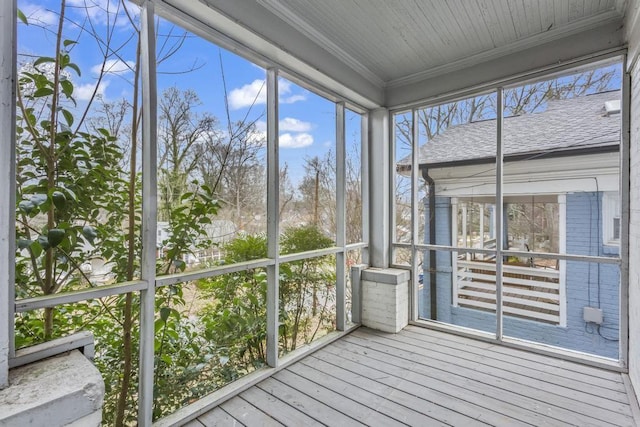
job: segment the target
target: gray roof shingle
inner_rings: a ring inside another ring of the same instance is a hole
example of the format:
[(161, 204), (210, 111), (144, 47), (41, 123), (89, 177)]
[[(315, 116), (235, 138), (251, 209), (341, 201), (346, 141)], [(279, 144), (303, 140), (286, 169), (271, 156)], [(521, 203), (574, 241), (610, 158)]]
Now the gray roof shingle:
[[(519, 156), (535, 158), (545, 155), (557, 155), (568, 150), (591, 148), (609, 148), (614, 151), (620, 142), (621, 119), (619, 114), (606, 115), (605, 101), (620, 100), (620, 91), (611, 91), (569, 99), (549, 101), (545, 112), (526, 114), (505, 118), (503, 128), (504, 154), (506, 159), (510, 156)], [(491, 161), (495, 158), (496, 144), (496, 119), (453, 126), (420, 147), (419, 152), (419, 164), (434, 167), (452, 166), (456, 163)], [(410, 158), (399, 161), (399, 169), (403, 169), (410, 165)]]

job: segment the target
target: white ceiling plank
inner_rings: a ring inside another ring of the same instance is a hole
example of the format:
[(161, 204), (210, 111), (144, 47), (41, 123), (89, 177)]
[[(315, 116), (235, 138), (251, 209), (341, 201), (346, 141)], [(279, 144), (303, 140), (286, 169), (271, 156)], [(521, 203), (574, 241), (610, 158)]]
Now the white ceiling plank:
[[(322, 55), (291, 52), (317, 69), (332, 69), (323, 65), (318, 59), (326, 53), (373, 85), (383, 88), (418, 80), (483, 62), (527, 48), (563, 38), (615, 20), (621, 24), (626, 0), (329, 0), (263, 0), (232, 2), (225, 0), (180, 0), (186, 3), (204, 2), (214, 8), (222, 9), (225, 15), (271, 41), (287, 52), (289, 43), (301, 49), (307, 41), (322, 51)], [(256, 14), (249, 20), (242, 16), (243, 10)]]
[(576, 21), (584, 16), (584, 12), (585, 2), (584, 0), (569, 0), (569, 22)]
[(524, 16), (528, 26), (528, 35), (537, 34), (547, 29), (547, 27), (543, 27), (540, 14), (540, 9), (541, 5), (539, 0), (527, 0), (529, 1), (522, 0), (523, 5), (524, 9)]
[(555, 26), (554, 16), (553, 1), (551, 0), (540, 0), (539, 5), (539, 12), (541, 24), (541, 31), (548, 31)]
[(554, 3), (555, 15), (555, 19), (556, 27), (561, 27), (559, 26), (566, 25), (569, 21), (569, 2), (565, 0), (560, 1), (556, 0)]
[(529, 29), (526, 25), (527, 23), (525, 15), (524, 5), (522, 0), (515, 0), (508, 3), (508, 8), (511, 17), (511, 21), (515, 31), (517, 39), (520, 39), (527, 36), (529, 34)]

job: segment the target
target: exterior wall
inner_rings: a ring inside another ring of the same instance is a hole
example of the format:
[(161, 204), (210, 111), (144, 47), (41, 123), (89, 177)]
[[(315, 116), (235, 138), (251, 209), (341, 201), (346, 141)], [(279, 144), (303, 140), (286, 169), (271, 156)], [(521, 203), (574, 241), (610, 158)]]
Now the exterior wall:
[[(436, 288), (437, 310), (437, 320), (444, 322), (451, 323), (452, 286), (451, 275), (452, 270), (451, 263), (451, 255), (449, 252), (437, 251), (436, 256)], [(436, 244), (451, 245), (451, 209), (450, 198), (446, 197), (436, 197)], [(431, 281), (429, 251), (423, 252), (423, 285), (419, 301), (419, 317), (424, 318), (431, 318), (431, 292), (430, 279)], [(429, 222), (425, 223), (425, 242), (429, 242)], [(428, 217), (428, 200), (425, 207)]]
[[(567, 326), (561, 327), (513, 317), (505, 316), (503, 326), (505, 336), (523, 339), (612, 358), (618, 358), (618, 342), (609, 338), (617, 339), (619, 312), (619, 267), (612, 265), (566, 262)], [(617, 254), (618, 249), (601, 245), (602, 233), (602, 197), (600, 193), (569, 193), (566, 198), (567, 214), (567, 252), (574, 254), (607, 256)], [(496, 327), (496, 315), (492, 313), (466, 308), (452, 306), (452, 291), (453, 275), (449, 253), (441, 252), (436, 259), (438, 320), (456, 325), (493, 333)], [(451, 245), (451, 210), (449, 198), (439, 197), (436, 201), (436, 244)], [(420, 300), (420, 317), (430, 318), (428, 256), (425, 252), (423, 287)], [(585, 326), (582, 309), (586, 306), (602, 307), (604, 315), (604, 323), (600, 329)], [(428, 227), (424, 240), (428, 243)]]
[(640, 49), (640, 24), (639, 20), (640, 8), (640, 2), (634, 0), (629, 2), (625, 27), (627, 31), (626, 37), (629, 45), (629, 58), (631, 81), (630, 135), (630, 209), (629, 234), (629, 358), (629, 376), (638, 396), (640, 397), (640, 65), (638, 61)]

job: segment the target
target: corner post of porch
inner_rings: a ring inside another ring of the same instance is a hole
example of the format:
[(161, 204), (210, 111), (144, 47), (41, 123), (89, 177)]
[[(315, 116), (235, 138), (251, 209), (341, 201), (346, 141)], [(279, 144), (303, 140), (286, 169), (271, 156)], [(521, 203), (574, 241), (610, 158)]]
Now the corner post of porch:
[(389, 207), (390, 199), (389, 186), (390, 156), (389, 112), (385, 107), (369, 111), (369, 127), (368, 131), (369, 151), (369, 209), (368, 213), (369, 221), (369, 264), (373, 267), (385, 268), (389, 266), (390, 254), (390, 211)]
[(15, 150), (16, 110), (15, 100), (16, 96), (16, 25), (17, 15), (16, 2), (12, 0), (3, 0), (0, 4), (0, 23), (3, 29), (3, 36), (0, 40), (0, 50), (2, 57), (0, 64), (0, 180), (3, 184), (0, 188), (0, 243), (0, 390), (9, 386), (9, 360), (14, 354), (13, 334), (14, 316), (14, 292), (15, 270), (14, 262), (15, 248), (15, 188), (16, 154)]

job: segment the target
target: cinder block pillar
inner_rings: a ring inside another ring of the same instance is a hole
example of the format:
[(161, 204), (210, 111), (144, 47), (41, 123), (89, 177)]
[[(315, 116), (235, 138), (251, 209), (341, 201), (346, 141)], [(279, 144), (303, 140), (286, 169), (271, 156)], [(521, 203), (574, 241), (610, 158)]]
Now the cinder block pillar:
[(370, 268), (362, 271), (362, 325), (378, 330), (386, 332), (396, 333), (403, 329), (408, 323), (409, 316), (408, 293), (410, 274), (408, 270), (394, 269)]

